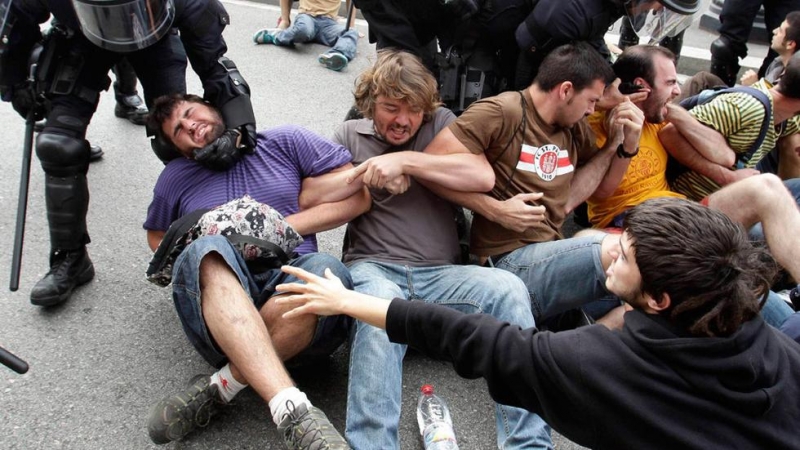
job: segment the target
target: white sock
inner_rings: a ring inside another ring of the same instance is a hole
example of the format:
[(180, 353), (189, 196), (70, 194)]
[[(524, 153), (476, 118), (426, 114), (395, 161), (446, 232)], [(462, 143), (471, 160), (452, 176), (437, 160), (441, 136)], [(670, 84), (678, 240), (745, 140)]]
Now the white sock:
[(222, 368), (211, 376), (211, 384), (217, 385), (219, 393), (223, 401), (226, 403), (230, 402), (241, 390), (248, 386), (247, 384), (243, 384), (237, 381), (232, 375), (229, 364), (227, 364)]
[(273, 420), (276, 425), (279, 425), (286, 414), (289, 414), (290, 410), (287, 406), (287, 402), (291, 402), (295, 408), (299, 407), (301, 404), (305, 404), (309, 409), (312, 406), (305, 393), (293, 386), (282, 390), (269, 401), (269, 406)]

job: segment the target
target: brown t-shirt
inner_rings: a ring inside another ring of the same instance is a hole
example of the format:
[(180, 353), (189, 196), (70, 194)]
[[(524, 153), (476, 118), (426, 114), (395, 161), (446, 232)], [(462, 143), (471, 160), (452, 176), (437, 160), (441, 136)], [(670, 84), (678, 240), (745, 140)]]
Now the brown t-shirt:
[(523, 125), (523, 111), (519, 92), (508, 92), (473, 103), (449, 128), (460, 142), (475, 154), (484, 153), (494, 170), (496, 178), (495, 186), (489, 195), (500, 200), (506, 200), (520, 193), (543, 192), (544, 196), (536, 203), (546, 207), (546, 220), (522, 233), (511, 231), (476, 213), (473, 222), (471, 236), (471, 251), (480, 256), (491, 256), (511, 251), (531, 243), (551, 241), (562, 238), (561, 227), (565, 217), (564, 212), (575, 168), (593, 156), (597, 149), (594, 143), (594, 136), (584, 119), (570, 129), (546, 124), (534, 108), (530, 93), (526, 88), (523, 92), (525, 108)]

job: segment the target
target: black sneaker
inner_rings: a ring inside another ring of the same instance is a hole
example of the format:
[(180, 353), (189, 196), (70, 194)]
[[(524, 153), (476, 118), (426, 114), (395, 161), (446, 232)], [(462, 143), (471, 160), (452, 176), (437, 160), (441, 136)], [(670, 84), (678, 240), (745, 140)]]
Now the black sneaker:
[(285, 444), (289, 450), (307, 450), (350, 449), (347, 443), (330, 422), (324, 413), (319, 409), (313, 406), (309, 409), (305, 403), (295, 407), (293, 402), (287, 400), (287, 408), (289, 412), (285, 414), (277, 430), (283, 434)]
[(144, 125), (149, 111), (140, 97), (136, 94), (130, 95), (121, 95), (116, 97), (117, 102), (115, 108), (115, 116), (121, 118), (126, 118), (132, 123), (138, 125)]
[(800, 284), (797, 285), (797, 286), (790, 291), (789, 296), (790, 300), (792, 303), (794, 307), (795, 311), (800, 311)]
[(44, 277), (36, 283), (31, 292), (30, 299), (32, 304), (40, 306), (52, 306), (66, 301), (71, 295), (75, 288), (92, 280), (95, 274), (93, 266), (85, 247), (77, 250), (67, 251), (57, 251), (52, 254), (50, 260), (50, 269)]
[(147, 424), (148, 433), (152, 441), (157, 444), (165, 444), (182, 438), (197, 427), (206, 427), (209, 423), (212, 416), (216, 414), (224, 403), (219, 395), (217, 386), (210, 383), (210, 376), (200, 374), (191, 379), (186, 390), (176, 395), (164, 398), (152, 408)]

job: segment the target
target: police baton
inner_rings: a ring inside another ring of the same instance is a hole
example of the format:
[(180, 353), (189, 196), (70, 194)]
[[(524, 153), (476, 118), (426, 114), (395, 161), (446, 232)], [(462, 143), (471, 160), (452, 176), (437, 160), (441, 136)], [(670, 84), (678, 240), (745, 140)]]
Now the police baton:
[[(28, 113), (26, 120), (26, 124), (23, 148), (22, 162), (17, 212), (9, 289), (13, 292), (17, 290), (19, 286), (19, 281), (25, 225), (28, 196), (34, 129), (36, 121), (36, 114), (38, 107), (38, 96), (35, 96), (37, 103)], [(35, 90), (36, 86), (34, 74), (36, 70), (36, 64), (31, 66), (30, 85), (30, 89)]]
[(348, 13), (346, 21), (346, 25), (344, 31), (341, 33), (343, 34), (349, 30), (351, 21), (354, 13), (355, 8), (355, 4), (354, 0), (349, 0), (349, 4)]

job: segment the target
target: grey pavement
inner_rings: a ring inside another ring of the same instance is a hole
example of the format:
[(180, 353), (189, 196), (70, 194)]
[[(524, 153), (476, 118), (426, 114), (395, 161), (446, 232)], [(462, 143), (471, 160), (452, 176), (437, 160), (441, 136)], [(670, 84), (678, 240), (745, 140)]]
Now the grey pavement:
[[(141, 226), (162, 164), (153, 156), (143, 129), (113, 116), (113, 95), (105, 94), (89, 129), (88, 139), (106, 150), (102, 161), (92, 164), (89, 173), (91, 202), (88, 220), (92, 241), (88, 249), (98, 271), (95, 280), (75, 292), (71, 300), (58, 308), (43, 309), (29, 304), (30, 288), (46, 272), (49, 244), (43, 196), (43, 172), (34, 156), (20, 290), (14, 293), (7, 291), (22, 150), (24, 124), (8, 103), (0, 106), (0, 121), (4, 124), (0, 144), (0, 211), (0, 277), (0, 345), (30, 363), (30, 371), (22, 376), (0, 367), (0, 449), (131, 449), (154, 448), (144, 427), (149, 408), (162, 397), (178, 391), (193, 374), (213, 371), (188, 344), (173, 308), (170, 291), (146, 282), (144, 272), (151, 255)], [(290, 122), (330, 137), (350, 107), (354, 77), (374, 60), (374, 48), (362, 38), (356, 59), (340, 74), (324, 69), (315, 59), (325, 48), (317, 45), (300, 45), (293, 49), (254, 45), (250, 37), (257, 28), (274, 26), (280, 13), (274, 5), (225, 0), (233, 21), (225, 33), (229, 54), (249, 82), (259, 130)], [(463, 450), (495, 448), (494, 407), (481, 380), (461, 380), (447, 365), (412, 353), (406, 360), (403, 385), (403, 409), (400, 432), (402, 449), (421, 449), (414, 412), (419, 386), (431, 382), (450, 405), (460, 446)], [(188, 449), (284, 449), (264, 403), (251, 391), (246, 391), (204, 430), (163, 448)], [(322, 364), (292, 372), (297, 382), (315, 405), (323, 409), (340, 431), (344, 428), (348, 355), (344, 349)], [(339, 255), (343, 229), (321, 234), (321, 251)], [(558, 449), (581, 448), (559, 437), (555, 441)], [(200, 83), (191, 73), (189, 92), (201, 93)], [(357, 28), (366, 33), (366, 24), (360, 21)]]

